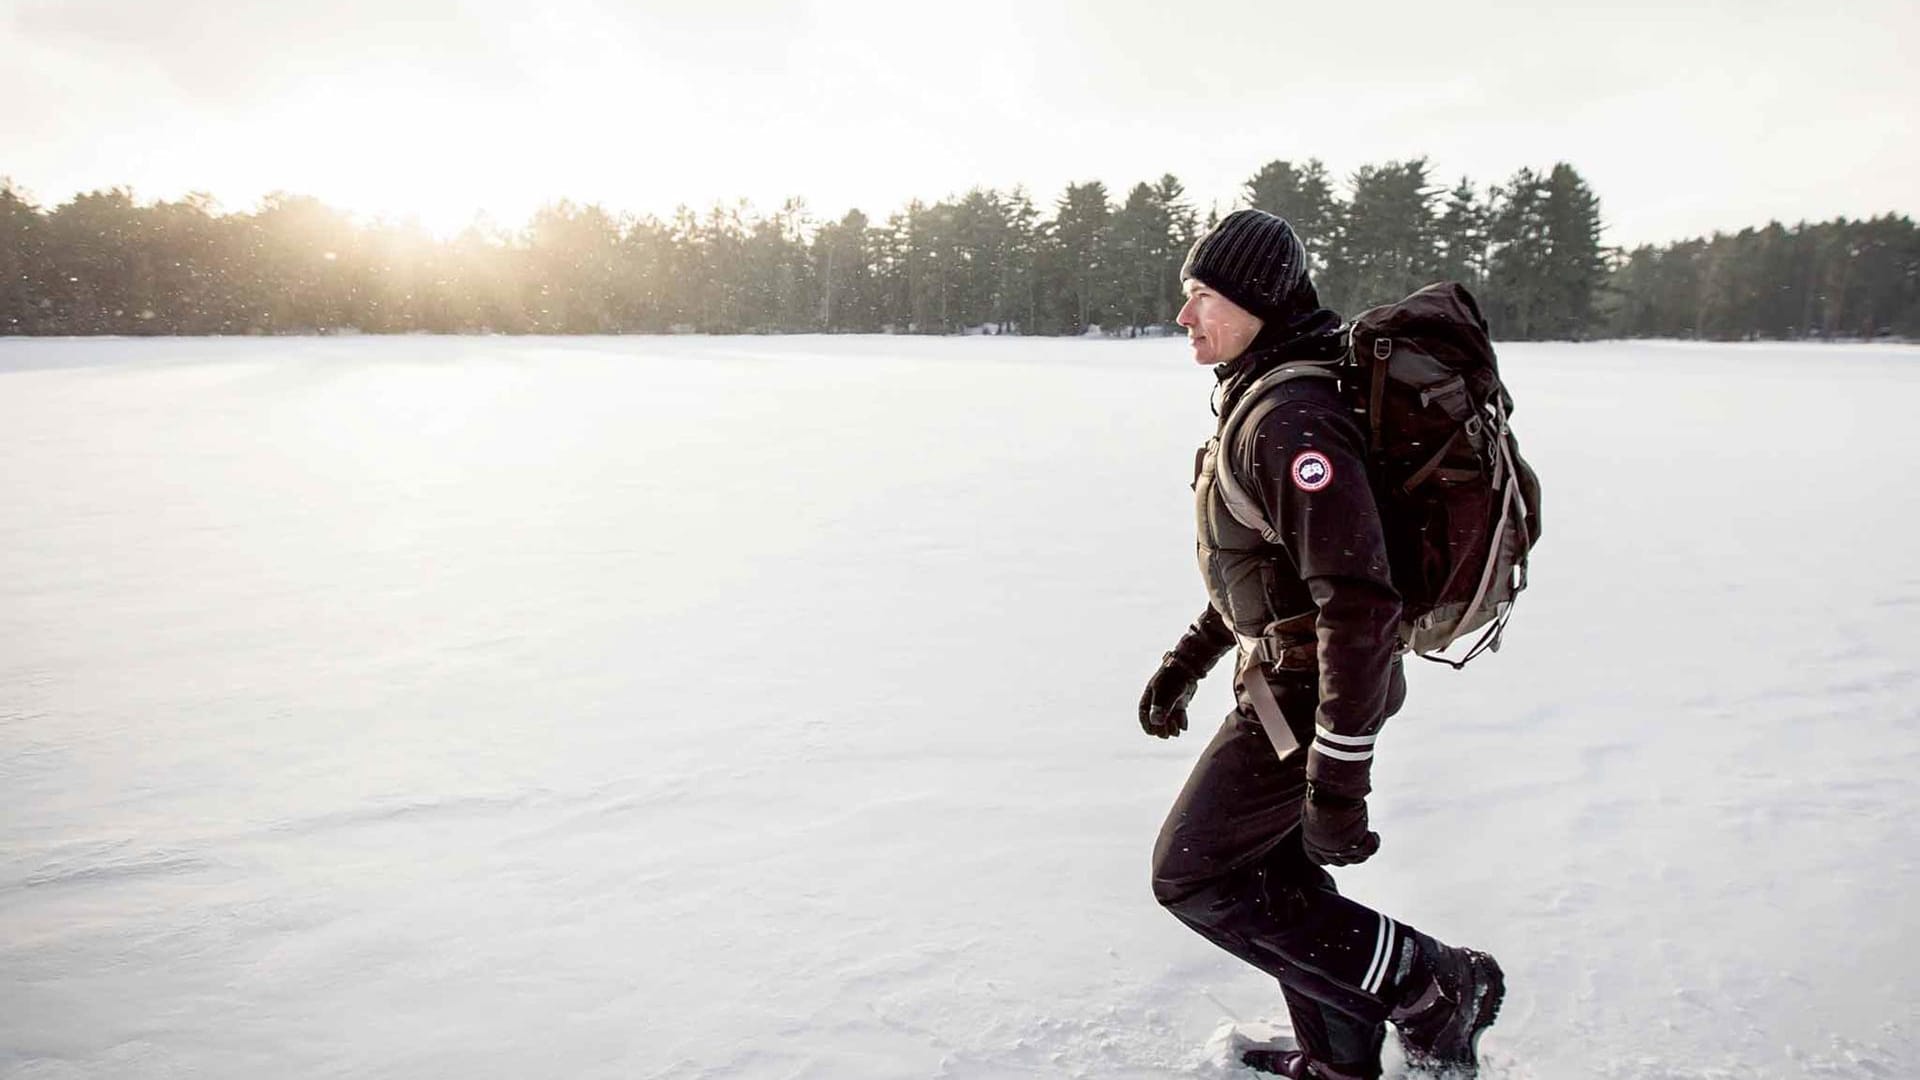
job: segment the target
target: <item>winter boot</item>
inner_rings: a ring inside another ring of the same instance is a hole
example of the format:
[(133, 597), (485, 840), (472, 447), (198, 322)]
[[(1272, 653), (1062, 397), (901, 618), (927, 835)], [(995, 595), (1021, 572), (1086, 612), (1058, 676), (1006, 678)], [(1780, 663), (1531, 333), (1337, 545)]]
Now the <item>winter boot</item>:
[(1429, 977), (1424, 987), (1392, 1015), (1405, 1055), (1412, 1067), (1445, 1072), (1451, 1077), (1471, 1077), (1477, 1074), (1477, 1044), (1481, 1035), (1494, 1021), (1504, 997), (1504, 976), (1497, 962), (1487, 954), (1469, 949), (1441, 946), (1429, 938), (1420, 942)]
[(1242, 1055), (1242, 1062), (1254, 1071), (1299, 1080), (1369, 1080), (1363, 1075), (1336, 1070), (1331, 1067), (1313, 1060), (1300, 1050), (1256, 1048), (1247, 1050)]

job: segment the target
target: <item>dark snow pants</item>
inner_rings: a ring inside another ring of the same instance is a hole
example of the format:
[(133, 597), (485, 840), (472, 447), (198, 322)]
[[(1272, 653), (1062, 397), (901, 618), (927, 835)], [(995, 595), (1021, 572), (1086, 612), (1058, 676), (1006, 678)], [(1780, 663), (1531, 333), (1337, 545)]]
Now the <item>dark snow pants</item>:
[[(1281, 672), (1267, 678), (1297, 746), (1281, 755), (1247, 704), (1232, 712), (1200, 756), (1160, 832), (1153, 856), (1153, 889), (1159, 902), (1201, 935), (1280, 981), (1301, 1048), (1322, 1062), (1375, 1074), (1395, 989), (1405, 981), (1416, 954), (1415, 931), (1338, 894), (1331, 876), (1305, 856), (1300, 829), (1307, 747), (1313, 738), (1318, 692), (1315, 672)], [(1404, 675), (1395, 663), (1386, 714), (1397, 713), (1405, 697)]]

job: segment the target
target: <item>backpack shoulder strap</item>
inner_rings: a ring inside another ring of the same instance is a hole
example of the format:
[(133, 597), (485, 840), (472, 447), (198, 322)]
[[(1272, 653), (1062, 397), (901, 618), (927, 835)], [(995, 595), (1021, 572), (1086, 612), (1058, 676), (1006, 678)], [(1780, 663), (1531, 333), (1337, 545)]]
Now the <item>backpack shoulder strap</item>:
[(1254, 430), (1282, 401), (1281, 395), (1273, 391), (1300, 377), (1322, 377), (1338, 381), (1341, 377), (1336, 364), (1315, 361), (1285, 364), (1263, 375), (1243, 392), (1233, 408), (1222, 418), (1217, 438), (1215, 482), (1230, 514), (1243, 525), (1258, 531), (1268, 543), (1280, 544), (1280, 536), (1258, 500), (1236, 474), (1242, 455), (1241, 443), (1246, 433)]

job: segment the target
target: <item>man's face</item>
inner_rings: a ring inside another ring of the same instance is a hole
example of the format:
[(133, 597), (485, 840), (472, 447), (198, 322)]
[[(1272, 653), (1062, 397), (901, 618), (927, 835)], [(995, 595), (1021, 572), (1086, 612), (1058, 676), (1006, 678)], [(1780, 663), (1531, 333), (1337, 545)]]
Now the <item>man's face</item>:
[(1246, 349), (1261, 328), (1261, 320), (1197, 279), (1189, 278), (1184, 284), (1187, 299), (1176, 320), (1179, 325), (1187, 329), (1196, 364), (1207, 365), (1224, 363), (1237, 357)]

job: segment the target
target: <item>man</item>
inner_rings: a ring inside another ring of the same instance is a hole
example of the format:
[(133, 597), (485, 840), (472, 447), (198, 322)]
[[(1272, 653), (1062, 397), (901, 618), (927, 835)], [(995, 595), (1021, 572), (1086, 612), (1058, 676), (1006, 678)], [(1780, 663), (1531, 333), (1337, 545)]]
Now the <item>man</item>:
[[(1401, 603), (1391, 581), (1379, 513), (1368, 481), (1365, 435), (1334, 378), (1296, 377), (1265, 390), (1231, 445), (1208, 444), (1197, 465), (1198, 556), (1210, 605), (1164, 658), (1140, 702), (1141, 726), (1161, 739), (1180, 735), (1196, 684), (1226, 652), (1237, 649), (1236, 706), (1203, 752), (1162, 828), (1153, 856), (1153, 888), (1160, 903), (1197, 932), (1281, 982), (1299, 1050), (1249, 1052), (1247, 1064), (1286, 1076), (1344, 1080), (1379, 1077), (1386, 1023), (1395, 1025), (1409, 1060), (1423, 1067), (1473, 1072), (1479, 1035), (1492, 1023), (1504, 993), (1501, 969), (1484, 953), (1454, 948), (1339, 895), (1325, 866), (1361, 863), (1380, 847), (1365, 810), (1376, 738), (1406, 694), (1396, 635)], [(1177, 320), (1187, 330), (1196, 362), (1215, 365), (1222, 423), (1257, 379), (1281, 366), (1336, 362), (1343, 354), (1339, 316), (1319, 305), (1300, 240), (1285, 220), (1255, 209), (1233, 212), (1194, 245), (1181, 272), (1187, 298)], [(1266, 535), (1236, 520), (1218, 478), (1230, 466), (1245, 496), (1258, 499), (1274, 529)]]

